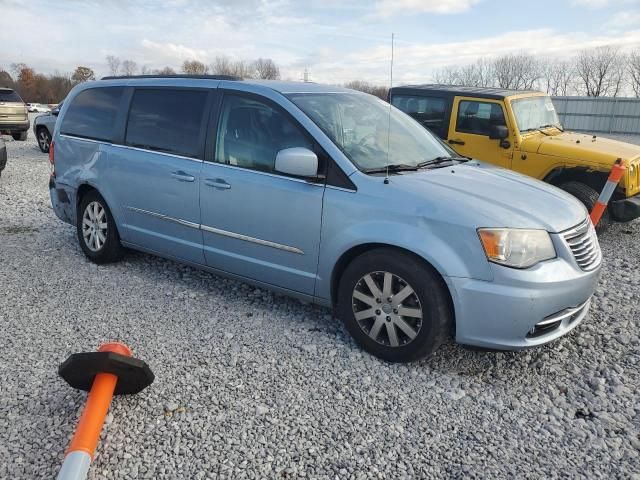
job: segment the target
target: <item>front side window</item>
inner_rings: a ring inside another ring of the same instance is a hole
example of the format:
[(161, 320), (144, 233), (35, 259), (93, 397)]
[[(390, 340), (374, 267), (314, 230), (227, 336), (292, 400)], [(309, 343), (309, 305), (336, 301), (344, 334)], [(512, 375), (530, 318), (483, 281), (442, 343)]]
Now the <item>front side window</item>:
[(523, 98), (511, 100), (511, 104), (519, 131), (524, 132), (552, 126), (559, 126), (560, 124), (555, 108), (549, 96), (535, 96), (533, 97)]
[(503, 111), (501, 105), (496, 103), (469, 101), (464, 100), (459, 103), (457, 120), (456, 125), (456, 131), (462, 133), (468, 133), (489, 136), (492, 131), (492, 127), (502, 125), (506, 125)]
[(421, 96), (401, 95), (394, 95), (392, 98), (392, 104), (412, 117), (424, 127), (429, 129), (435, 133), (441, 133), (445, 117), (446, 107), (445, 100), (442, 98)]
[(60, 133), (91, 139), (111, 142), (115, 123), (124, 87), (105, 87), (84, 90), (74, 98), (65, 114)]
[(207, 91), (199, 90), (142, 89), (136, 89), (131, 103), (125, 139), (126, 144), (134, 147), (191, 157), (198, 157), (200, 142), (200, 134), (207, 95)]
[(431, 133), (415, 121), (396, 108), (377, 98), (366, 94), (350, 93), (297, 93), (287, 95), (335, 144), (362, 171), (373, 170), (395, 165), (405, 165), (414, 166), (437, 157), (451, 156), (451, 152)]
[(311, 141), (289, 117), (279, 109), (254, 98), (237, 96), (226, 94), (224, 100), (220, 115), (216, 146), (215, 162), (266, 172), (274, 172), (276, 155), (280, 150), (296, 147), (313, 148)]

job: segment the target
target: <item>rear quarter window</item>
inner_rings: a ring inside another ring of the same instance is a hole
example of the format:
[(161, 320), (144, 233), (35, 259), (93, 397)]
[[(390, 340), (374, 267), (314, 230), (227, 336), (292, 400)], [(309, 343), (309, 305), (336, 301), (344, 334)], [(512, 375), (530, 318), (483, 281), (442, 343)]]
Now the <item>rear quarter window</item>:
[(12, 90), (6, 89), (0, 89), (0, 102), (7, 103), (23, 103), (22, 98), (18, 94), (18, 93)]
[(393, 95), (392, 100), (392, 104), (418, 121), (422, 126), (437, 134), (441, 133), (445, 119), (446, 113), (446, 102), (444, 98), (402, 94), (404, 95)]
[(114, 127), (124, 88), (120, 87), (105, 87), (85, 90), (78, 94), (72, 101), (64, 116), (60, 132), (64, 134), (85, 138), (111, 142), (113, 138)]

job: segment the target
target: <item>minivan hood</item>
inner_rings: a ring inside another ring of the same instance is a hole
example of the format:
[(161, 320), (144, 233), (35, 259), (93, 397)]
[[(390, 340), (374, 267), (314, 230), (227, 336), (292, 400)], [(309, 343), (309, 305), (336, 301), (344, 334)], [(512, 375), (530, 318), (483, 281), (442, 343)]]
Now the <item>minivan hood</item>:
[(573, 227), (583, 221), (587, 215), (585, 207), (573, 197), (559, 189), (548, 184), (514, 172), (477, 161), (471, 161), (454, 166), (390, 176), (391, 184), (403, 192), (419, 197), (425, 204), (425, 214), (434, 217), (446, 215), (449, 222), (470, 225), (476, 228), (486, 227), (525, 228), (544, 229), (550, 232), (560, 232)]
[(601, 137), (572, 132), (564, 132), (556, 135), (546, 136), (542, 134), (535, 134), (525, 137), (522, 142), (522, 151), (535, 152), (545, 155), (550, 155), (599, 164), (610, 168), (617, 159), (630, 160), (640, 157), (640, 146)]

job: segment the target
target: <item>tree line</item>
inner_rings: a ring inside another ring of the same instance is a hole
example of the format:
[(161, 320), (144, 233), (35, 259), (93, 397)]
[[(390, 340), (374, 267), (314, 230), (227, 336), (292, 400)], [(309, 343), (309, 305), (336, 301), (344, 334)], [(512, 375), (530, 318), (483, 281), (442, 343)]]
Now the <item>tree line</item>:
[[(606, 96), (617, 97), (631, 92), (640, 99), (640, 48), (627, 54), (610, 45), (579, 51), (574, 57), (567, 59), (549, 59), (524, 53), (508, 54), (492, 58), (480, 58), (472, 64), (446, 66), (435, 71), (431, 78), (426, 77), (425, 82), (451, 85), (515, 89), (535, 89), (544, 91), (553, 96), (584, 95), (592, 97)], [(226, 75), (243, 78), (260, 79), (281, 79), (280, 67), (270, 58), (260, 58), (251, 61), (234, 60), (224, 56), (216, 57), (209, 65), (197, 60), (185, 60), (179, 70), (169, 66), (159, 69), (152, 69), (145, 65), (138, 65), (135, 61), (111, 55), (105, 57), (109, 75), (169, 75), (179, 73), (193, 75)], [(94, 71), (88, 66), (78, 66), (72, 74), (55, 73), (48, 75), (38, 73), (24, 62), (10, 65), (10, 72), (0, 68), (0, 87), (14, 88), (27, 102), (46, 103), (59, 103), (76, 84), (97, 78)], [(362, 80), (355, 80), (344, 84), (345, 87), (370, 93), (383, 99), (387, 98), (388, 88)]]

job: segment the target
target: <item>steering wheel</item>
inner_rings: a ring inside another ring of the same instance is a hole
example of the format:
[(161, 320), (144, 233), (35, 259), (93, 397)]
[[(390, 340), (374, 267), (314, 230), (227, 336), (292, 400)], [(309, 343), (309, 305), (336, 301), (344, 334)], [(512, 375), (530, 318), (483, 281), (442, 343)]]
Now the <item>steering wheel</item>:
[(376, 134), (372, 132), (362, 137), (358, 143), (358, 146), (362, 147), (366, 145), (369, 141), (374, 139), (376, 136)]

